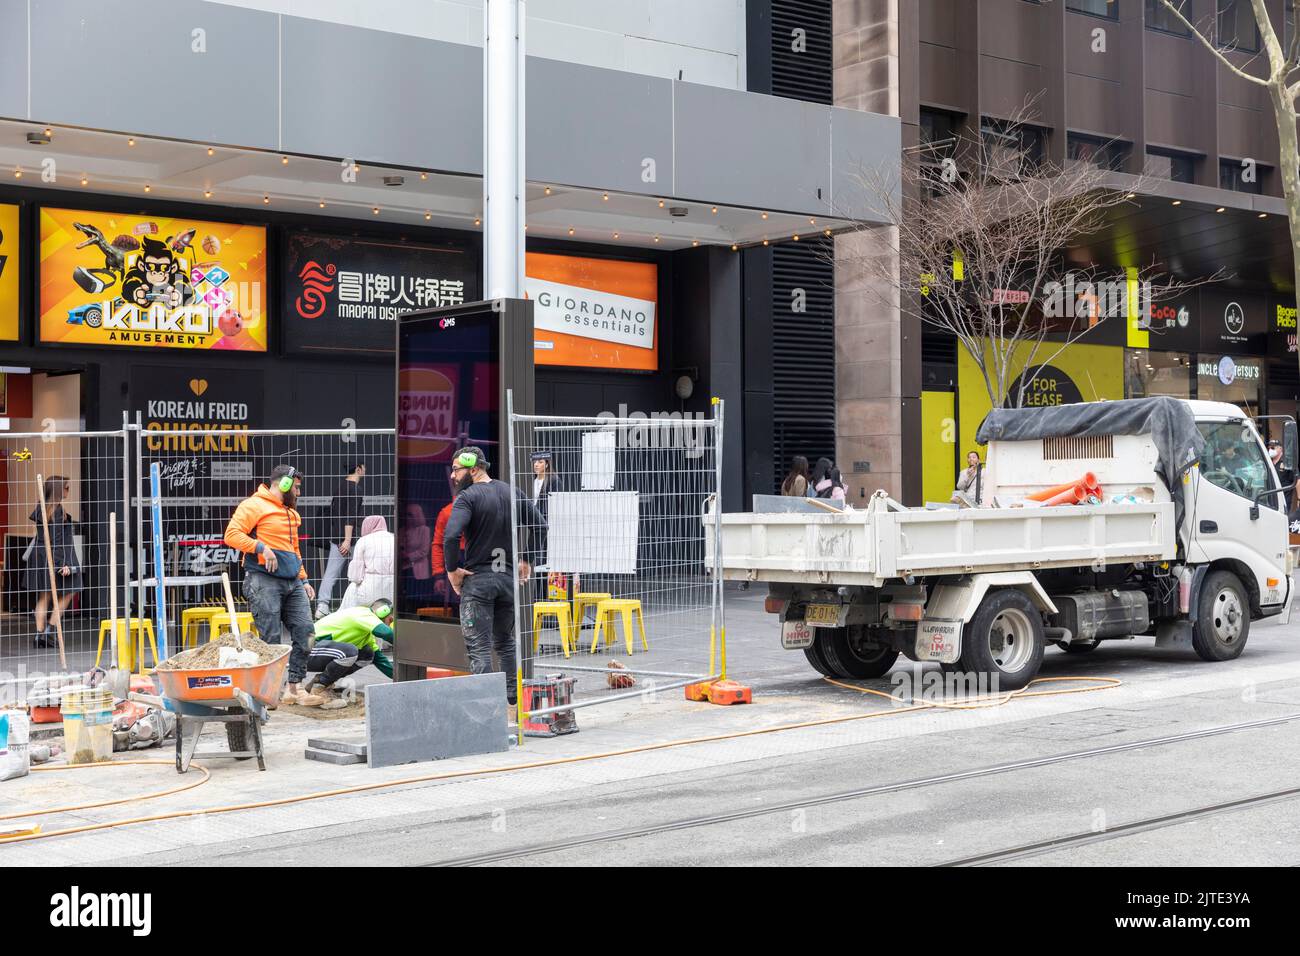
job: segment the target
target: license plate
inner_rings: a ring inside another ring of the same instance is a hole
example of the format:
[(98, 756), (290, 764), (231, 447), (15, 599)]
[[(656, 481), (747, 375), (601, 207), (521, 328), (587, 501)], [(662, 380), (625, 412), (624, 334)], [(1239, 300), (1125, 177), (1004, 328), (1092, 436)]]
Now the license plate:
[(815, 636), (813, 628), (803, 621), (785, 621), (782, 626), (782, 648), (789, 650), (796, 650), (805, 649), (811, 646)]
[(916, 659), (922, 661), (938, 661), (944, 663), (955, 663), (960, 655), (962, 622), (927, 619), (918, 623), (916, 639)]
[(836, 627), (840, 625), (840, 617), (842, 605), (820, 604), (810, 604), (806, 606), (805, 622), (814, 627)]

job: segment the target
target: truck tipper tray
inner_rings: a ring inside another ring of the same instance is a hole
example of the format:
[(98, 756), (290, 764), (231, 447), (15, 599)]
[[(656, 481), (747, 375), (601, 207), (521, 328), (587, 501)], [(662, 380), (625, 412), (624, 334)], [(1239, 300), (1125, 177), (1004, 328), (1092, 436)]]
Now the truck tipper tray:
[[(1042, 507), (926, 510), (908, 509), (878, 491), (864, 510), (835, 513), (726, 513), (721, 516), (722, 576), (729, 580), (875, 586), (901, 578), (958, 575), (980, 572), (1098, 566), (1172, 560), (1176, 554), (1173, 502)], [(706, 533), (707, 561), (712, 564), (713, 534)]]

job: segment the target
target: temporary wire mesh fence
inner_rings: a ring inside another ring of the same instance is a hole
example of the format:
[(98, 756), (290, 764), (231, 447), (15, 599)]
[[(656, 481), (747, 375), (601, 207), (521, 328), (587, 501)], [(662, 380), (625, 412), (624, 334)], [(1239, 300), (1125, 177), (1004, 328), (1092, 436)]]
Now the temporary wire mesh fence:
[[(186, 630), (181, 617), (184, 608), (224, 605), (221, 573), (229, 573), (238, 613), (248, 612), (242, 590), (243, 554), (223, 541), (226, 528), (238, 504), (265, 484), (276, 465), (290, 465), (301, 479), (301, 496), (293, 505), (302, 518), (298, 542), (319, 613), (370, 602), (379, 597), (393, 599), (394, 435), (392, 430), (339, 429), (310, 431), (260, 430), (147, 430), (137, 433), (138, 478), (136, 519), (146, 607), (154, 607), (157, 577), (150, 510), (152, 465), (159, 464), (163, 573), (168, 611), (168, 654), (208, 638), (200, 623)], [(388, 561), (352, 562), (351, 557), (361, 538), (363, 526), (371, 516), (383, 519)], [(281, 635), (259, 635), (275, 644)], [(376, 570), (387, 563), (388, 574)]]
[(530, 691), (529, 680), (572, 676), (574, 707), (665, 691), (717, 676), (723, 655), (721, 592), (714, 569), (705, 564), (705, 534), (716, 534), (716, 525), (706, 517), (720, 487), (722, 405), (716, 404), (716, 417), (678, 413), (641, 417), (560, 418), (510, 414), (510, 469), (516, 489), (514, 528), (519, 555), (532, 563), (528, 580), (516, 579), (516, 628), (524, 687), (520, 710), (538, 718), (565, 707), (552, 705), (543, 690)]
[(40, 433), (7, 433), (0, 436), (0, 525), (3, 529), (3, 569), (0, 584), (0, 706), (26, 701), (58, 707), (59, 687), (81, 682), (81, 676), (99, 660), (106, 667), (111, 660), (112, 635), (106, 628), (113, 602), (109, 582), (116, 577), (118, 615), (123, 615), (127, 593), (128, 525), (124, 479), (129, 448), (126, 432), (65, 432), (52, 428)]
[[(398, 572), (392, 537), (386, 537), (388, 574), (380, 573), (384, 560), (349, 561), (368, 518), (380, 517), (389, 536), (394, 529), (394, 431), (377, 429), (293, 431), (257, 430), (149, 430), (135, 424), (110, 432), (57, 431), (0, 434), (0, 527), (4, 527), (0, 580), (0, 704), (58, 705), (60, 687), (81, 683), (89, 670), (116, 662), (137, 672), (153, 667), (156, 658), (209, 638), (202, 625), (183, 628), (184, 609), (222, 604), (221, 572), (229, 572), (239, 611), (243, 611), (241, 555), (224, 543), (225, 527), (239, 502), (255, 492), (278, 463), (293, 465), (302, 476), (300, 546), (320, 608), (332, 610), (393, 596), (393, 574)], [(150, 469), (159, 465), (167, 645), (158, 625), (156, 560), (151, 518)], [(109, 623), (115, 611), (119, 622), (116, 633)]]

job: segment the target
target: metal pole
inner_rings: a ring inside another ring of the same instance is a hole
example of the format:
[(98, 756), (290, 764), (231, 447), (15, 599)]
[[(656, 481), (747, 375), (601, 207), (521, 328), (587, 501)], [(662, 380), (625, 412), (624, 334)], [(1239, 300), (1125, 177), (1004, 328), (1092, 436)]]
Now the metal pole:
[(122, 512), (121, 516), (122, 584), (124, 591), (123, 610), (125, 621), (125, 648), (119, 647), (119, 657), (116, 662), (119, 667), (124, 666), (120, 655), (124, 648), (127, 661), (127, 671), (133, 670), (132, 617), (130, 541), (130, 488), (129, 419), (128, 414), (124, 409), (122, 420)]
[(134, 485), (131, 498), (135, 506), (136, 522), (136, 556), (135, 571), (137, 579), (136, 605), (141, 622), (139, 635), (135, 646), (139, 651), (136, 661), (136, 672), (142, 674), (144, 665), (144, 635), (145, 599), (144, 582), (146, 574), (146, 566), (144, 552), (144, 522), (143, 489), (144, 473), (143, 460), (142, 413), (137, 411), (134, 427), (135, 435), (135, 454)]
[(722, 577), (722, 544), (721, 531), (723, 460), (724, 405), (723, 399), (715, 399), (716, 407), (715, 487), (714, 534), (714, 580), (716, 592), (716, 612), (718, 624), (718, 635), (720, 655), (720, 679), (727, 679), (727, 663), (724, 608), (724, 591)]
[(523, 289), (524, 265), (525, 187), (524, 156), (525, 79), (524, 54), (525, 0), (484, 0), (484, 137), (483, 216), (486, 299), (521, 298)]
[(508, 435), (508, 477), (511, 506), (511, 574), (513, 583), (516, 651), (516, 708), (517, 744), (523, 745), (523, 728), (527, 714), (523, 689), (524, 650), (527, 645), (523, 640), (520, 578), (518, 566), (519, 561), (518, 552), (519, 521), (517, 497), (513, 483), (515, 479), (515, 433), (513, 409), (513, 389), (506, 389)]

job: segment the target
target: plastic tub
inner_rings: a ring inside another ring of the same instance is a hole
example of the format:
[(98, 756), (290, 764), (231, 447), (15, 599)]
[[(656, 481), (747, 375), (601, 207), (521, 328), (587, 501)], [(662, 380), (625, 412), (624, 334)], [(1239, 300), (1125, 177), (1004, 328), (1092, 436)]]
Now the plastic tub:
[(68, 689), (64, 692), (61, 708), (65, 746), (69, 764), (85, 764), (111, 760), (113, 749), (112, 725), (113, 715), (113, 700), (111, 691), (106, 687)]

